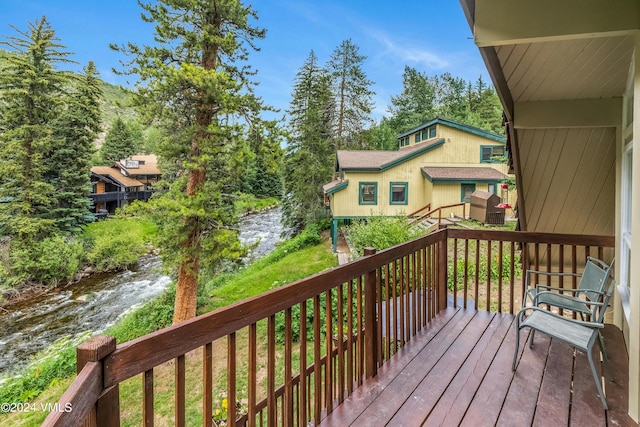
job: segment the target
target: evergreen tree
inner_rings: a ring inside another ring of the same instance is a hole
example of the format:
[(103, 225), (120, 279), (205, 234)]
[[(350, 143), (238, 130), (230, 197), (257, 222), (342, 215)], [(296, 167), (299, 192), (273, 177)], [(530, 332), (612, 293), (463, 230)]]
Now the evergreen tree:
[(89, 197), (91, 187), (89, 170), (94, 147), (94, 142), (101, 129), (101, 117), (100, 102), (103, 96), (101, 85), (95, 65), (90, 61), (84, 69), (84, 73), (76, 81), (76, 90), (65, 99), (66, 108), (55, 123), (55, 142), (47, 158), (49, 180), (56, 190), (52, 195), (54, 205), (47, 213), (47, 217), (55, 221), (57, 229), (65, 233), (80, 232), (79, 227), (92, 219), (88, 215), (92, 206)]
[(468, 108), (468, 121), (471, 125), (500, 134), (504, 133), (504, 127), (502, 123), (502, 117), (503, 113), (502, 106), (495, 90), (492, 86), (485, 83), (480, 75), (474, 87), (469, 81), (468, 92), (469, 105)]
[(467, 99), (465, 95), (466, 87), (465, 79), (453, 77), (450, 73), (445, 73), (440, 76), (435, 76), (437, 94), (436, 109), (436, 115), (464, 123), (467, 119), (468, 109)]
[(136, 154), (136, 145), (130, 129), (124, 121), (119, 116), (114, 121), (106, 134), (104, 142), (100, 149), (100, 153), (102, 161), (105, 164), (110, 165), (117, 161)]
[(437, 93), (433, 83), (433, 79), (411, 67), (406, 66), (403, 75), (403, 89), (401, 94), (396, 96), (391, 96), (391, 107), (388, 109), (392, 116), (390, 120), (392, 127), (399, 133), (420, 125), (436, 116), (436, 99)]
[(283, 190), (282, 178), (280, 174), (283, 155), (283, 151), (281, 147), (282, 135), (280, 129), (272, 122), (270, 123), (260, 123), (261, 126), (253, 126), (249, 135), (249, 145), (252, 155), (243, 175), (244, 179), (244, 187), (241, 191), (260, 197), (281, 197)]
[(291, 140), (287, 147), (284, 165), (285, 198), (283, 202), (283, 220), (285, 225), (296, 233), (322, 215), (323, 203), (322, 185), (330, 180), (334, 163), (335, 155), (332, 138), (333, 133), (332, 126), (335, 116), (335, 108), (331, 91), (331, 81), (325, 70), (320, 67), (313, 50), (296, 75), (290, 106), (288, 111)]
[(333, 52), (327, 66), (327, 71), (330, 75), (336, 111), (335, 135), (336, 149), (363, 148), (362, 139), (358, 138), (366, 126), (371, 123), (370, 115), (374, 106), (372, 98), (376, 93), (369, 89), (373, 83), (369, 80), (362, 68), (362, 64), (367, 57), (358, 53), (359, 48), (348, 39), (342, 42)]
[(376, 150), (398, 150), (398, 145), (397, 136), (398, 132), (393, 125), (392, 119), (383, 116), (380, 121), (370, 128), (364, 131), (362, 135), (363, 140), (366, 141), (366, 146)]
[(410, 67), (405, 67), (403, 78), (403, 90), (401, 94), (391, 97), (390, 118), (384, 120), (368, 133), (370, 139), (373, 135), (384, 140), (375, 145), (388, 148), (393, 147), (397, 148), (397, 142), (394, 135), (392, 142), (390, 135), (392, 130), (396, 135), (426, 122), (438, 116), (456, 121), (500, 134), (504, 132), (502, 124), (502, 108), (496, 93), (492, 86), (486, 84), (480, 75), (475, 85), (460, 78), (453, 77), (449, 72), (441, 75), (429, 76)]
[(201, 265), (214, 269), (227, 259), (242, 255), (234, 226), (235, 217), (232, 200), (228, 195), (237, 183), (237, 172), (247, 159), (245, 122), (257, 120), (257, 114), (263, 107), (253, 93), (252, 71), (245, 65), (250, 50), (255, 49), (254, 40), (264, 37), (265, 31), (251, 25), (250, 20), (257, 19), (257, 13), (237, 0), (159, 0), (153, 3), (142, 3), (144, 21), (155, 23), (155, 45), (142, 47), (132, 44), (119, 48), (134, 56), (129, 72), (139, 75), (138, 102), (146, 107), (145, 115), (165, 127), (170, 138), (163, 138), (158, 145), (158, 153), (165, 164), (176, 165), (181, 169), (165, 191), (150, 205), (161, 228), (161, 249), (166, 261), (177, 264), (177, 282), (174, 323), (195, 316), (197, 291)]
[(47, 171), (44, 157), (51, 152), (54, 142), (52, 125), (61, 113), (61, 102), (65, 94), (65, 87), (69, 85), (68, 74), (55, 70), (55, 66), (60, 63), (67, 62), (68, 53), (64, 51), (48, 21), (44, 18), (28, 24), (28, 30), (23, 32), (13, 27), (19, 35), (10, 37), (0, 43), (8, 47), (11, 51), (0, 69), (0, 104), (2, 108), (0, 115), (0, 198), (5, 202), (0, 204), (0, 224), (4, 224), (5, 232), (23, 242), (34, 241), (50, 235), (54, 221), (46, 217), (53, 200), (51, 196), (56, 190), (46, 178)]

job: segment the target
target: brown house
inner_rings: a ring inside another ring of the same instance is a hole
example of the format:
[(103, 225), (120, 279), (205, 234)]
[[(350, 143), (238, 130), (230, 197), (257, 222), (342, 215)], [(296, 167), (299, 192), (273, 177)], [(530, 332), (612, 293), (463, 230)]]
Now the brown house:
[(95, 211), (106, 210), (110, 213), (134, 200), (140, 200), (147, 201), (152, 193), (152, 185), (160, 179), (161, 173), (157, 164), (157, 157), (153, 155), (136, 155), (116, 162), (111, 166), (95, 166), (91, 168), (92, 191), (90, 195), (95, 207)]

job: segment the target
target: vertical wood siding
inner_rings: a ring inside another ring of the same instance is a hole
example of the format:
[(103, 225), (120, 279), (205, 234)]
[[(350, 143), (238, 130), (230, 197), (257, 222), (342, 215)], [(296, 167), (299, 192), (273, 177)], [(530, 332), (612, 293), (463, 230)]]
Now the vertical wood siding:
[(542, 132), (531, 130), (518, 130), (521, 150), (522, 180), (523, 196), (526, 201), (527, 231), (587, 234), (613, 234), (615, 229), (615, 128), (593, 128), (589, 129), (553, 129)]

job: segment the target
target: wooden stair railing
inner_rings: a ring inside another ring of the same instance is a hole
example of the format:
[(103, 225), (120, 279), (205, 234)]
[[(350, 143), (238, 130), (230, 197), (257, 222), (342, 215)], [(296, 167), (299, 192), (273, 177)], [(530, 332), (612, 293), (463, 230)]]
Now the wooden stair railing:
[(438, 224), (442, 223), (442, 210), (455, 207), (462, 206), (462, 219), (466, 218), (466, 203), (462, 202), (459, 203), (441, 206), (432, 210), (417, 218), (415, 218), (409, 221), (409, 225), (416, 224), (430, 217), (435, 213), (438, 212)]
[(418, 214), (418, 213), (423, 211), (426, 210), (430, 210), (431, 208), (431, 204), (429, 203), (416, 211), (411, 213), (407, 215), (408, 218), (412, 218)]

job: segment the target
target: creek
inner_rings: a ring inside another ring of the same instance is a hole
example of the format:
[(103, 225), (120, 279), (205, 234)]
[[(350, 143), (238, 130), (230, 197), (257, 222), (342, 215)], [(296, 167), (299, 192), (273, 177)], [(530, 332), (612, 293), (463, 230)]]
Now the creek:
[[(0, 378), (15, 371), (29, 363), (35, 354), (51, 345), (62, 337), (75, 337), (87, 331), (96, 335), (115, 323), (131, 310), (159, 296), (168, 286), (171, 279), (161, 273), (161, 260), (156, 256), (146, 256), (141, 259), (133, 269), (115, 273), (96, 274), (67, 287), (60, 288), (37, 297), (8, 306), (8, 311), (0, 311)], [(249, 245), (260, 242), (249, 254), (247, 262), (265, 255), (271, 251), (279, 240), (282, 229), (280, 224), (281, 214), (280, 208), (275, 208), (255, 214), (247, 215), (241, 219), (239, 226), (241, 243)]]

